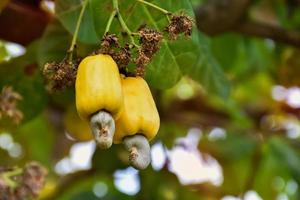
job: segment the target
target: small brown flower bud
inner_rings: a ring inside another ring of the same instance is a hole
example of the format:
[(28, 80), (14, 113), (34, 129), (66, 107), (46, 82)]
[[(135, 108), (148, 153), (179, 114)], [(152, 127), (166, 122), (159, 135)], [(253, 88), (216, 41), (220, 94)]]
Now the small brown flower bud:
[(166, 31), (169, 33), (170, 37), (172, 40), (176, 40), (179, 34), (184, 33), (185, 36), (190, 36), (192, 31), (193, 21), (194, 20), (190, 17), (184, 14), (180, 14), (182, 15), (174, 15), (172, 16), (170, 24), (166, 27)]

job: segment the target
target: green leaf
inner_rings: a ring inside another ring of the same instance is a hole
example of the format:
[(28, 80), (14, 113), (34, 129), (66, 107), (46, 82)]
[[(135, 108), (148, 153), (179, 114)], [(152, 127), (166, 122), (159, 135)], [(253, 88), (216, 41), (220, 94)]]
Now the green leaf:
[(232, 58), (236, 58), (239, 52), (238, 53), (238, 48), (241, 42), (243, 42), (242, 37), (236, 34), (232, 34), (230, 33), (228, 34), (223, 34), (219, 36), (211, 38), (211, 50), (216, 59), (220, 64), (224, 70), (226, 70), (231, 69), (234, 65), (236, 61), (237, 60)]
[(171, 87), (177, 83), (181, 77), (181, 74), (178, 62), (174, 58), (175, 56), (165, 41), (162, 45), (158, 55), (156, 55), (147, 68), (146, 75), (146, 79), (149, 84), (154, 87), (160, 89), (166, 89)]
[(233, 77), (234, 81), (244, 81), (252, 78), (253, 74), (269, 72), (273, 73), (276, 72), (276, 65), (273, 61), (277, 59), (275, 55), (275, 50), (270, 43), (270, 41), (254, 39), (243, 39), (238, 45), (238, 53), (235, 58), (235, 64), (230, 70), (230, 72)]
[(114, 200), (118, 199), (127, 200), (137, 199), (135, 198), (127, 195), (120, 192), (115, 188), (114, 183), (114, 179), (112, 176), (112, 174), (104, 173), (100, 170), (99, 169), (96, 173), (79, 177), (74, 180), (72, 185), (67, 188), (64, 192), (54, 199), (61, 200), (67, 200), (96, 199), (94, 200), (99, 199), (101, 198), (97, 197), (94, 192), (93, 191), (95, 184), (99, 183), (99, 182), (103, 184), (107, 187), (107, 193), (100, 199), (108, 200)]
[[(230, 89), (230, 85), (221, 68), (213, 57), (208, 47), (208, 43), (207, 38), (199, 33), (194, 26), (192, 37), (193, 38), (189, 39), (182, 37), (176, 41), (163, 40), (160, 50), (154, 58), (152, 62), (147, 69), (146, 74), (146, 78), (150, 85), (160, 89), (165, 89), (171, 87), (178, 82), (182, 74), (188, 75), (192, 78), (201, 83), (208, 91), (219, 95), (223, 97), (228, 97)], [(161, 30), (168, 24), (166, 16), (152, 8), (140, 3), (133, 3), (128, 7), (122, 9), (125, 10), (132, 10), (126, 22), (132, 30), (136, 30), (140, 24), (147, 23), (150, 27)], [(194, 16), (192, 7), (189, 1), (181, 0), (177, 0), (176, 3), (169, 1), (153, 1), (153, 3), (163, 8), (173, 12), (183, 12), (191, 16)]]
[(297, 10), (297, 2), (295, 6), (294, 4), (296, 3), (292, 1), (282, 1), (278, 0), (276, 1), (272, 1), (272, 9), (274, 9), (276, 16), (276, 17), (278, 20), (278, 21), (283, 28), (290, 29), (298, 29), (300, 24), (299, 25), (300, 17), (300, 12), (298, 8)]
[[(204, 36), (200, 36), (195, 27), (194, 32), (191, 40), (185, 38), (175, 41), (163, 40), (161, 46), (160, 50), (146, 69), (146, 79), (151, 86), (160, 89), (166, 89), (171, 87), (179, 81), (183, 74), (188, 75), (203, 85), (208, 91), (219, 95), (223, 97), (227, 97), (230, 89), (229, 83), (220, 67), (211, 54), (207, 47), (208, 43)], [(131, 0), (119, 2), (120, 11), (129, 27), (133, 31), (137, 31), (138, 27), (145, 23), (150, 27), (160, 30), (164, 29), (168, 23), (166, 16), (153, 8), (141, 3)], [(112, 2), (109, 1), (91, 0), (85, 14), (94, 16), (89, 20), (94, 22), (93, 26), (84, 21), (82, 26), (90, 33), (94, 33), (96, 29), (97, 35), (103, 35), (107, 20), (112, 10)], [(72, 0), (64, 1), (58, 0), (57, 11), (59, 18), (64, 26), (72, 24), (67, 21), (74, 21), (74, 15), (78, 15), (80, 8), (79, 1)], [(153, 3), (163, 8), (173, 12), (183, 12), (193, 17), (193, 9), (189, 1), (183, 0), (177, 0), (176, 3), (168, 1), (153, 1)], [(113, 23), (111, 32), (120, 32), (120, 28), (116, 30), (116, 19)]]
[[(94, 26), (99, 38), (103, 36), (106, 26), (107, 23), (111, 13), (113, 10), (112, 4), (112, 0), (90, 0), (90, 5), (91, 11), (93, 18)], [(108, 32), (117, 34), (119, 34), (117, 33), (121, 31), (116, 28), (119, 28), (120, 30), (120, 26), (116, 18), (115, 18), (112, 24), (111, 23), (110, 31)]]
[[(177, 57), (183, 52), (178, 50), (174, 51), (167, 40), (163, 40), (160, 49), (146, 69), (146, 79), (150, 85), (156, 88), (161, 89), (165, 89), (169, 88), (173, 86), (178, 82), (182, 75), (180, 69), (179, 62), (178, 64)], [(162, 24), (167, 25), (167, 20), (165, 16), (159, 12), (149, 8), (143, 4), (135, 2), (128, 5), (125, 4), (121, 4), (121, 13), (123, 10), (126, 16), (126, 22), (132, 31), (136, 31), (141, 24), (147, 23), (148, 26), (162, 31), (163, 27)], [(127, 10), (131, 10), (129, 14)]]
[(52, 162), (51, 157), (53, 151), (54, 139), (54, 135), (53, 131), (48, 123), (48, 119), (47, 119), (46, 115), (42, 114), (37, 117), (33, 120), (28, 123), (25, 124), (19, 128), (16, 135), (18, 140), (22, 141), (22, 145), (26, 145), (25, 156), (27, 160), (35, 160), (40, 162), (48, 167), (51, 167)]
[[(82, 1), (80, 0), (57, 0), (55, 3), (56, 14), (59, 20), (62, 24), (69, 32), (73, 34), (74, 33), (78, 17), (82, 7)], [(96, 31), (94, 24), (93, 16), (92, 11), (93, 10), (92, 6), (88, 3), (81, 22), (79, 31), (78, 36), (78, 40), (84, 43), (93, 44), (99, 42), (99, 37)], [(106, 22), (102, 22), (100, 23), (104, 23)]]
[(201, 5), (207, 1), (205, 0), (189, 0), (193, 6), (194, 7)]
[[(192, 40), (194, 41), (194, 52), (197, 56), (196, 57), (196, 61), (193, 65), (189, 65), (181, 69), (192, 78), (202, 84), (206, 90), (210, 93), (216, 94), (224, 98), (228, 97), (230, 93), (230, 83), (219, 64), (211, 54), (206, 36), (202, 35), (199, 31), (198, 34), (194, 31)], [(188, 59), (192, 60), (192, 57), (188, 58)]]
[(61, 61), (64, 57), (65, 56), (71, 42), (71, 39), (69, 34), (63, 27), (60, 23), (59, 21), (54, 21), (48, 25), (42, 37), (39, 45), (38, 58), (38, 62), (40, 67), (43, 67), (46, 62), (53, 61)]
[[(182, 126), (177, 123), (173, 122), (163, 122), (165, 123), (161, 123), (161, 125), (159, 131), (155, 140), (162, 141), (164, 145), (165, 146), (170, 149), (173, 147), (178, 137), (184, 137), (188, 131), (187, 128)], [(155, 143), (154, 141), (153, 143)]]
[[(179, 64), (177, 60), (177, 56), (183, 52), (172, 49), (168, 41), (164, 40), (162, 43), (160, 51), (157, 54), (147, 68), (146, 73), (146, 79), (150, 85), (159, 89), (164, 89), (169, 88), (176, 84), (182, 76)], [(127, 24), (132, 31), (137, 31), (138, 27), (143, 24), (146, 23), (151, 27), (158, 29), (163, 30), (167, 23), (167, 18), (160, 12), (154, 9), (132, 0), (133, 1), (120, 1), (119, 3), (120, 11), (124, 18)], [(103, 34), (105, 25), (101, 27), (99, 25), (98, 21), (103, 21), (107, 22), (108, 17), (112, 10), (112, 3), (108, 1), (92, 0), (91, 3), (93, 10), (94, 22), (98, 22), (98, 25), (95, 25), (96, 29), (99, 34)], [(179, 1), (172, 6), (170, 2), (165, 6), (178, 10), (182, 10), (184, 7), (185, 1)], [(118, 29), (120, 33), (120, 28), (116, 29), (116, 24), (118, 24), (115, 19), (112, 25), (111, 32), (117, 33), (116, 32)], [(158, 1), (154, 3), (161, 6), (162, 1)], [(193, 13), (190, 6), (188, 12)]]
[(299, 154), (296, 149), (293, 148), (286, 138), (276, 136), (271, 138), (270, 138), (265, 142), (262, 160), (260, 163), (255, 180), (254, 187), (253, 189), (258, 192), (260, 196), (264, 199), (275, 199), (279, 194), (283, 193), (287, 193), (290, 199), (300, 199), (296, 196), (300, 194), (298, 189), (294, 194), (287, 192), (288, 188), (287, 182), (295, 181), (299, 184), (299, 180), (300, 170), (299, 172), (300, 161)]
[[(125, 150), (121, 147), (123, 146), (115, 146), (106, 151), (101, 151), (98, 147), (96, 150), (93, 156), (92, 161), (93, 167), (99, 171), (103, 172), (101, 173), (106, 173), (111, 174), (117, 169), (125, 168), (127, 165), (126, 161), (125, 160), (127, 160), (127, 156), (123, 161), (121, 158), (122, 152), (124, 157), (126, 155), (128, 155), (125, 153), (124, 155)], [(107, 164), (103, 165), (104, 161)], [(125, 161), (125, 162), (121, 162), (124, 161)]]
[(1, 62), (8, 56), (7, 51), (3, 42), (0, 41), (0, 62)]
[(10, 85), (13, 86), (14, 90), (22, 95), (23, 99), (18, 103), (17, 107), (23, 112), (24, 116), (23, 123), (31, 119), (41, 112), (46, 105), (48, 100), (44, 86), (43, 82), (43, 78), (39, 69), (38, 68), (36, 63), (37, 51), (39, 43), (36, 42), (28, 47), (25, 55), (18, 57), (13, 59), (8, 62), (4, 62), (0, 64), (0, 88), (6, 85)]
[[(241, 193), (245, 191), (245, 186), (249, 177), (249, 175), (253, 169), (252, 168), (251, 157), (244, 157), (239, 160), (235, 160), (234, 163), (230, 162), (226, 162), (222, 163), (222, 170), (224, 178), (224, 179), (223, 183), (221, 187), (223, 192), (226, 194), (228, 194), (236, 196), (240, 195)], [(237, 148), (236, 151), (238, 151)]]
[(276, 138), (276, 137), (271, 140), (270, 139), (270, 144), (269, 144), (271, 149), (284, 166), (287, 166), (290, 170), (294, 178), (297, 182), (299, 185), (300, 183), (300, 158), (298, 153), (293, 149), (281, 138)]
[(179, 64), (181, 70), (183, 74), (189, 76), (204, 86), (204, 87), (209, 93), (216, 94), (222, 97), (227, 98), (230, 92), (230, 83), (224, 73), (222, 69), (210, 52), (208, 44), (208, 39), (201, 33), (194, 29), (191, 40), (181, 40), (170, 43), (172, 49), (177, 55), (176, 59)]
[(253, 152), (254, 152), (257, 145), (256, 141), (252, 138), (246, 135), (228, 133), (225, 139), (221, 139), (214, 141), (210, 141), (205, 138), (200, 143), (200, 149), (205, 151), (209, 153), (219, 160), (231, 161), (230, 160), (234, 161), (240, 160), (246, 157), (250, 157)]
[(15, 81), (12, 85), (13, 85), (15, 90), (21, 94), (23, 98), (24, 99), (17, 104), (20, 109), (24, 114), (24, 122), (34, 117), (42, 111), (45, 107), (47, 103), (47, 97), (46, 92), (44, 87), (44, 83), (42, 75), (39, 72), (33, 76), (23, 76), (23, 78)]
[(259, 72), (263, 72), (269, 70), (270, 68), (274, 68), (274, 64), (273, 61), (274, 57), (272, 55), (273, 48), (269, 46), (271, 45), (266, 41), (264, 41), (252, 39), (250, 40), (246, 40), (244, 46), (245, 44), (246, 50), (246, 58), (249, 58), (245, 60), (248, 61), (249, 68), (253, 70), (250, 71)]

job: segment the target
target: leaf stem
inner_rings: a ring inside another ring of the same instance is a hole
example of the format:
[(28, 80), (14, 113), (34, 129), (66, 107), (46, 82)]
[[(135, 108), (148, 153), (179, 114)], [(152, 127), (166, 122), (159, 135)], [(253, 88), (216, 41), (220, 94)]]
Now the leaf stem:
[(110, 16), (105, 29), (104, 35), (108, 33), (111, 26), (113, 20), (117, 13), (117, 12), (116, 8), (115, 10), (113, 10)]
[(134, 36), (140, 36), (140, 33), (134, 32), (132, 32), (131, 35)]
[(113, 5), (114, 9), (116, 9), (119, 14), (118, 1), (119, 0), (113, 0)]
[(167, 15), (172, 14), (170, 12), (158, 6), (146, 1), (142, 0), (136, 0), (139, 2), (145, 4), (158, 10)]
[(113, 0), (113, 6), (117, 13), (117, 17), (120, 24), (123, 30), (126, 32), (130, 39), (133, 46), (138, 47), (140, 46), (136, 44), (133, 36), (134, 34), (128, 27), (125, 22), (119, 11), (118, 4), (118, 0)]
[(3, 179), (7, 185), (12, 188), (18, 187), (17, 186), (16, 182), (14, 182), (11, 178), (11, 177), (19, 175), (22, 173), (23, 173), (23, 169), (19, 168), (16, 169), (12, 171), (8, 171), (3, 173), (2, 174)]
[(119, 12), (118, 17), (119, 21), (122, 27), (126, 32), (128, 35), (130, 39), (132, 44), (136, 47), (138, 47), (138, 46), (135, 42), (133, 35), (133, 34), (126, 24), (121, 15), (120, 14)]
[(79, 16), (77, 20), (75, 29), (71, 44), (69, 50), (67, 51), (71, 53), (68, 56), (68, 60), (71, 61), (72, 61), (74, 48), (75, 48), (78, 35), (80, 26), (81, 24), (82, 18), (86, 8), (88, 1), (89, 0), (84, 0), (83, 3)]

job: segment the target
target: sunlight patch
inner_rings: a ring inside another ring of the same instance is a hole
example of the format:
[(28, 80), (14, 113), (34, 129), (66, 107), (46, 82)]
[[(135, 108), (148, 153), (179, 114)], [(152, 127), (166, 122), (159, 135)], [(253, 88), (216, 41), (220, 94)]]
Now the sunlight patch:
[(167, 159), (165, 147), (163, 146), (162, 142), (158, 142), (153, 145), (152, 144), (151, 151), (151, 164), (153, 169), (157, 171), (161, 169), (162, 169), (165, 164)]
[(122, 192), (129, 195), (134, 195), (138, 193), (140, 189), (140, 181), (137, 170), (131, 167), (129, 167), (123, 170), (117, 170), (114, 174), (114, 183), (117, 189)]
[(62, 175), (65, 174), (72, 173), (81, 170), (87, 170), (91, 168), (92, 166), (92, 155), (94, 154), (96, 147), (96, 145), (94, 141), (90, 141), (88, 142), (84, 142), (76, 143), (71, 147), (69, 156), (66, 157), (59, 161), (55, 166), (55, 172)]
[(214, 158), (209, 155), (205, 155), (205, 159), (201, 154), (198, 149), (198, 144), (201, 139), (202, 135), (201, 129), (197, 128), (191, 128), (188, 132), (186, 137), (178, 138), (176, 141), (176, 145), (172, 149), (167, 151), (167, 155), (169, 162), (168, 166), (170, 171), (176, 174), (181, 184), (186, 185), (190, 184), (194, 184), (206, 182), (210, 182), (213, 184), (218, 186), (222, 184), (223, 180), (222, 168), (219, 164)]
[(98, 198), (102, 198), (103, 197), (108, 193), (108, 189), (107, 185), (103, 182), (97, 182), (93, 187), (93, 192)]

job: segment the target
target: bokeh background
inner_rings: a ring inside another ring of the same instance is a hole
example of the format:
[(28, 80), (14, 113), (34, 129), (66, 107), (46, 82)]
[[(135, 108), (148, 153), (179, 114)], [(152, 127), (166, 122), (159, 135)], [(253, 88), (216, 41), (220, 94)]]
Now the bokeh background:
[[(154, 76), (146, 77), (150, 84), (161, 118), (161, 126), (157, 137), (153, 140), (151, 153), (152, 163), (146, 170), (138, 171), (128, 166), (127, 154), (122, 145), (115, 145), (110, 149), (105, 151), (99, 150), (90, 138), (89, 130), (78, 117), (74, 105), (74, 88), (55, 93), (48, 93), (41, 70), (45, 62), (62, 59), (69, 45), (78, 12), (79, 0), (0, 0), (0, 88), (10, 86), (24, 98), (17, 103), (17, 107), (23, 114), (24, 118), (17, 126), (0, 118), (0, 166), (23, 166), (30, 161), (37, 161), (48, 169), (46, 184), (38, 199), (80, 200), (108, 199), (169, 200), (236, 200), (240, 199), (251, 200), (300, 200), (300, 57), (300, 35), (297, 31), (300, 27), (300, 2), (296, 0), (222, 0), (192, 1), (199, 32), (193, 28), (202, 39), (198, 45), (203, 48), (200, 53), (196, 50), (190, 52), (202, 56), (199, 64), (172, 84), (166, 83), (171, 87), (159, 88), (165, 83)], [(96, 46), (95, 39), (82, 30), (79, 39), (79, 55), (85, 56)], [(171, 3), (154, 2), (165, 8), (179, 7), (189, 1), (179, 0)], [(88, 31), (90, 18), (86, 16), (83, 27)], [(167, 80), (176, 72), (161, 74)], [(188, 55), (180, 64), (190, 63)], [(70, 14), (66, 17), (61, 13), (64, 8)], [(185, 47), (178, 45), (177, 50), (186, 51)]]

